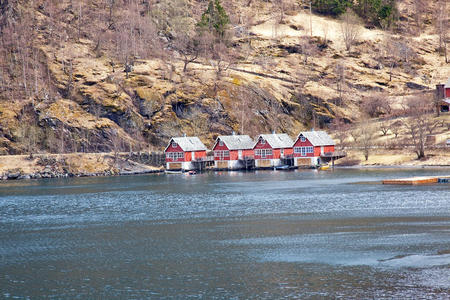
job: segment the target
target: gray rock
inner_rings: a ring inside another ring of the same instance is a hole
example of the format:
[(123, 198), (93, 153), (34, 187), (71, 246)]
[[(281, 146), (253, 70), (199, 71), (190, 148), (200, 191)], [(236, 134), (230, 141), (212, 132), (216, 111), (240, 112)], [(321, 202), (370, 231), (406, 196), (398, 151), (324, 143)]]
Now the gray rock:
[(12, 180), (18, 179), (20, 176), (21, 175), (20, 172), (15, 172), (13, 173), (8, 173), (7, 175), (7, 179)]

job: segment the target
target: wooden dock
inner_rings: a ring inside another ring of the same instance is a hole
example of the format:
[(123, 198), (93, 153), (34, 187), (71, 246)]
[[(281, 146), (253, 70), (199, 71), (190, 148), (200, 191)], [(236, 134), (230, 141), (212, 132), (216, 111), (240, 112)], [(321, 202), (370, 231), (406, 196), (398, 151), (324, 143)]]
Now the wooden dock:
[(407, 178), (393, 179), (383, 180), (382, 182), (383, 184), (392, 185), (419, 185), (436, 184), (441, 182), (444, 183), (450, 178), (450, 176), (428, 176), (424, 177), (415, 177)]

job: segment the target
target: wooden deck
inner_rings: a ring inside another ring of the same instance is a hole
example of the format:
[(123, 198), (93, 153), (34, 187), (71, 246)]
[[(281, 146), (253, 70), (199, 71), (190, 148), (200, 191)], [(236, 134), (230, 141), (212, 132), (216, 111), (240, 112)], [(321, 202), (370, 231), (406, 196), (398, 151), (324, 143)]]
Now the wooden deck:
[(435, 184), (439, 182), (445, 182), (441, 179), (446, 179), (450, 178), (450, 176), (429, 176), (425, 177), (415, 177), (407, 178), (393, 179), (383, 180), (382, 182), (383, 184), (392, 185), (420, 185)]

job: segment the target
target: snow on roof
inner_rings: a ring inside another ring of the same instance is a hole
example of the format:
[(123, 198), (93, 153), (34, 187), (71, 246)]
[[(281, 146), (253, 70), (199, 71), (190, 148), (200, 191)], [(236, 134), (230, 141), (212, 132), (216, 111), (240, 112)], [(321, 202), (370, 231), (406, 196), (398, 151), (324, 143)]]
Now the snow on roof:
[(271, 147), (275, 149), (282, 148), (288, 148), (292, 147), (294, 142), (293, 141), (290, 137), (289, 135), (282, 133), (284, 134), (262, 134), (258, 137), (258, 141), (261, 137), (264, 139), (268, 142)]
[(200, 151), (207, 150), (206, 146), (202, 143), (198, 137), (174, 137), (170, 140), (175, 142), (181, 147), (183, 151)]
[(450, 88), (450, 77), (449, 77), (447, 82), (444, 87), (445, 88)]
[(219, 136), (216, 141), (216, 143), (217, 143), (219, 139), (225, 143), (229, 150), (250, 149), (252, 149), (254, 145), (254, 141), (247, 135), (230, 135), (228, 136)]
[(335, 145), (335, 143), (333, 139), (324, 131), (310, 131), (306, 132), (301, 132), (298, 137), (298, 138), (302, 135), (310, 141), (312, 145), (317, 146)]

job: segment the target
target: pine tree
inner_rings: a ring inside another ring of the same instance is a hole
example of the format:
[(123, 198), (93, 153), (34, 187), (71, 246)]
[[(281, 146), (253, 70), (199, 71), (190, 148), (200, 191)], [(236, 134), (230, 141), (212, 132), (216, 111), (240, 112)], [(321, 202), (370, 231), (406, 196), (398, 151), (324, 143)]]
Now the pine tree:
[(225, 10), (221, 4), (219, 0), (210, 0), (207, 10), (203, 13), (200, 21), (197, 25), (198, 27), (207, 29), (211, 32), (214, 32), (215, 35), (220, 38), (224, 38), (227, 27), (230, 22), (229, 18)]

